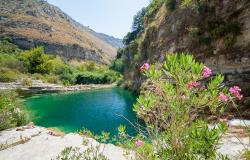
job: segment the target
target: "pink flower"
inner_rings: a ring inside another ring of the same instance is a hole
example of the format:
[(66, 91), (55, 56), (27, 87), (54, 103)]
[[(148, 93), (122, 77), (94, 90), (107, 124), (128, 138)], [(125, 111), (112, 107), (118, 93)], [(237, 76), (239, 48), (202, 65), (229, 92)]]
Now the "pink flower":
[(135, 143), (137, 147), (139, 147), (143, 145), (143, 141), (140, 140), (136, 140)]
[(229, 92), (235, 96), (237, 98), (239, 99), (237, 100), (241, 100), (243, 98), (243, 94), (242, 96), (240, 92), (241, 90), (239, 86), (234, 86), (230, 88), (229, 91)]
[(185, 94), (184, 94), (180, 97), (184, 100), (187, 98)]
[(224, 102), (227, 102), (228, 101), (228, 97), (222, 92), (220, 92), (219, 97), (220, 100)]
[(151, 66), (147, 63), (144, 63), (140, 68), (140, 72), (143, 72), (149, 69), (150, 67)]
[(212, 72), (213, 71), (209, 68), (205, 66), (203, 69), (202, 76), (205, 78), (207, 78), (211, 76)]
[(235, 94), (239, 93), (241, 90), (239, 86), (234, 86), (229, 89), (230, 93)]
[(198, 87), (202, 84), (199, 82), (189, 82), (187, 85), (187, 89), (192, 89), (194, 87)]

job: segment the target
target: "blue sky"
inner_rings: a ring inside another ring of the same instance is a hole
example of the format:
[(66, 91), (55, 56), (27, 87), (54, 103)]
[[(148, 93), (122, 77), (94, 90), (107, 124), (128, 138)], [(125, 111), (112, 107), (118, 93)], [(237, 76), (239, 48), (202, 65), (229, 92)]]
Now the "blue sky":
[(150, 0), (48, 0), (48, 2), (57, 6), (69, 15), (74, 19), (84, 25), (89, 27), (98, 32), (104, 33), (118, 38), (123, 38), (126, 34), (126, 33), (130, 31), (133, 17), (141, 8), (147, 6)]

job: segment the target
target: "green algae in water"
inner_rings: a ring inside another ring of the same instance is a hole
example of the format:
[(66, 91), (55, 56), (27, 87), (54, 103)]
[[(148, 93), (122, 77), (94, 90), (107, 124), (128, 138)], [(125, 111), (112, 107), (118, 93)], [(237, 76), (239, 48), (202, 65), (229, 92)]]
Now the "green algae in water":
[[(47, 127), (54, 127), (59, 129), (67, 133), (72, 132), (76, 132), (83, 128), (85, 128), (89, 130), (95, 134), (99, 134), (103, 131), (110, 132), (111, 136), (117, 134), (117, 129), (120, 124), (127, 125), (127, 132), (132, 135), (136, 134), (134, 127), (129, 123), (138, 123), (136, 116), (132, 109), (137, 97), (132, 93), (126, 90), (119, 88), (109, 88), (107, 89), (103, 89), (66, 93), (48, 94), (27, 98), (24, 102), (25, 108), (29, 114), (31, 120), (37, 125)], [(130, 122), (128, 122), (125, 118), (121, 117), (120, 115), (126, 117)]]

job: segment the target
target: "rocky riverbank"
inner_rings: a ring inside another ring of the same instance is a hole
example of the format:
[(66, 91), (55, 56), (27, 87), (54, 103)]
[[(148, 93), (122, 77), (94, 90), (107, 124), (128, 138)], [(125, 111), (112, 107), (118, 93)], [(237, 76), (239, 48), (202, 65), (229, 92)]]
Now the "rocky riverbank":
[(16, 82), (6, 83), (0, 82), (0, 90), (19, 90), (30, 93), (50, 92), (58, 92), (73, 91), (86, 90), (93, 89), (108, 88), (116, 86), (116, 84), (93, 84), (81, 85), (65, 86), (57, 84), (47, 83), (45, 83), (40, 80), (32, 80), (30, 84), (31, 85), (25, 85), (20, 81), (21, 82)]
[[(83, 151), (92, 146), (100, 146), (102, 153), (110, 160), (118, 160), (133, 159), (133, 155), (131, 151), (129, 157), (124, 154), (129, 152), (123, 149), (112, 144), (103, 144), (99, 143), (93, 139), (85, 137), (75, 133), (65, 134), (41, 127), (35, 126), (26, 126), (22, 127), (10, 129), (0, 132), (0, 160), (48, 160), (55, 159), (60, 152), (67, 147), (79, 147)], [(249, 138), (247, 134), (245, 134), (241, 126), (244, 125), (250, 125), (250, 121), (246, 121), (243, 125), (243, 122), (238, 120), (231, 120), (230, 123), (230, 127), (228, 132), (223, 138), (219, 147), (218, 145), (218, 152), (228, 155), (232, 159), (240, 159), (240, 156), (246, 148), (250, 149)]]
[(124, 155), (125, 151), (121, 148), (113, 145), (114, 144), (103, 144), (99, 143), (93, 139), (81, 136), (78, 134), (72, 133), (64, 135), (48, 129), (42, 127), (34, 126), (35, 127), (23, 126), (27, 129), (14, 128), (0, 132), (0, 160), (48, 160), (55, 159), (61, 152), (61, 151), (67, 147), (79, 147), (81, 151), (85, 151), (87, 148), (99, 146), (101, 148), (98, 150), (110, 160), (125, 160), (126, 158)]

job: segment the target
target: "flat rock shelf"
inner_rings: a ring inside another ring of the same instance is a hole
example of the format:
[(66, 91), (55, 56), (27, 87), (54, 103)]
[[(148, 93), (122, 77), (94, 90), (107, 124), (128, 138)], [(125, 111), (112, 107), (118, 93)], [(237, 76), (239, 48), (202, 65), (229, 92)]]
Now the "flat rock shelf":
[[(23, 131), (16, 131), (17, 128), (7, 130), (0, 132), (0, 160), (48, 160), (55, 159), (60, 152), (66, 147), (79, 147), (83, 151), (92, 145), (93, 146), (100, 145), (101, 151), (103, 148), (103, 154), (110, 160), (124, 160), (128, 158), (130, 159), (133, 157), (132, 154), (128, 157), (124, 156), (126, 152), (125, 150), (112, 144), (102, 144), (98, 142), (91, 138), (85, 137), (78, 134), (71, 133), (63, 136), (59, 136), (51, 135), (51, 131), (45, 128), (41, 127), (35, 126), (35, 128), (30, 129), (26, 129)], [(88, 143), (83, 145), (83, 141), (85, 141), (88, 140)]]

